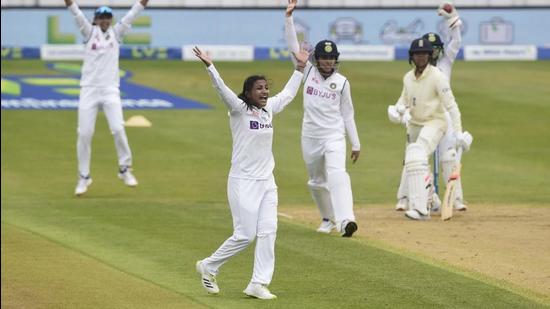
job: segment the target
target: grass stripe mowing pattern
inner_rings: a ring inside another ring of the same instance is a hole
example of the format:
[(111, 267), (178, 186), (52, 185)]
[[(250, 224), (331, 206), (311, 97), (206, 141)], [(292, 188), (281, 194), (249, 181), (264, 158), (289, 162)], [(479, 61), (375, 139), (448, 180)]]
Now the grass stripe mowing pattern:
[[(2, 222), (29, 231), (71, 251), (73, 262), (87, 257), (128, 275), (127, 285), (140, 279), (166, 291), (166, 305), (181, 297), (183, 307), (194, 304), (218, 308), (253, 308), (257, 307), (300, 308), (357, 307), (386, 308), (536, 308), (542, 305), (503, 289), (371, 246), (366, 242), (319, 235), (302, 226), (281, 222), (278, 235), (276, 274), (270, 288), (279, 298), (272, 302), (260, 302), (245, 298), (242, 293), (251, 275), (253, 253), (251, 248), (226, 264), (217, 280), (222, 291), (220, 296), (207, 296), (194, 269), (195, 261), (211, 253), (232, 231), (225, 193), (231, 143), (227, 116), (201, 65), (197, 63), (169, 62), (121, 61), (122, 68), (133, 71), (138, 82), (211, 104), (215, 109), (207, 111), (130, 111), (125, 116), (142, 114), (154, 123), (151, 129), (128, 128), (129, 141), (135, 156), (135, 172), (141, 185), (135, 189), (126, 188), (116, 177), (116, 158), (112, 139), (103, 116), (99, 115), (93, 144), (92, 175), (95, 181), (86, 197), (76, 198), (72, 196), (76, 180), (76, 111), (1, 111)], [(464, 119), (464, 127), (472, 132), (475, 139), (472, 151), (464, 156), (465, 191), (472, 203), (494, 202), (550, 205), (547, 175), (550, 171), (550, 141), (541, 135), (550, 115), (550, 106), (541, 103), (550, 96), (544, 81), (550, 79), (550, 63), (459, 63), (454, 72), (453, 85)], [(349, 167), (357, 203), (392, 203), (400, 175), (404, 129), (386, 120), (385, 108), (399, 96), (401, 77), (409, 67), (403, 62), (343, 64), (342, 70), (351, 82), (363, 152), (359, 162)], [(301, 157), (299, 142), (301, 115), (301, 98), (297, 98), (288, 109), (276, 117), (274, 147), (280, 203), (286, 205), (311, 203), (305, 184), (306, 173)], [(273, 81), (273, 93), (282, 88), (291, 71), (289, 63), (259, 62), (255, 63), (219, 63), (218, 69), (232, 89), (239, 91), (245, 75), (266, 72)], [(44, 64), (37, 61), (2, 61), (2, 73), (44, 73)], [(4, 246), (20, 235), (8, 229), (2, 240), (2, 261), (7, 257)], [(79, 307), (93, 307), (94, 297), (79, 297)], [(13, 280), (3, 276), (3, 286)], [(487, 117), (493, 111), (498, 111), (498, 117)], [(74, 298), (69, 292), (58, 297)]]

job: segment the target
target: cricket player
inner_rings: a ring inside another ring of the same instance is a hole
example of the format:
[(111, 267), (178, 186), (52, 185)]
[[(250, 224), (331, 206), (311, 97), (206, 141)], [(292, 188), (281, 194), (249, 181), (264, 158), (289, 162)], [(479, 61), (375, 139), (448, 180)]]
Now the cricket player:
[[(461, 30), (462, 22), (455, 7), (447, 2), (442, 2), (436, 12), (445, 18), (446, 24), (449, 28), (449, 39), (446, 49), (439, 35), (435, 33), (427, 33), (422, 37), (431, 42), (433, 48), (432, 65), (440, 69), (447, 78), (450, 84), (451, 78), (452, 67), (460, 48), (462, 39), (461, 34)], [(438, 146), (438, 152), (441, 156), (440, 160), (444, 180), (448, 180), (455, 167), (460, 161), (460, 156), (457, 155), (456, 142), (451, 125), (451, 121), (449, 113), (445, 112), (448, 125), (447, 131)], [(403, 167), (402, 175), (397, 195), (398, 201), (396, 205), (396, 210), (401, 211), (407, 210), (408, 206), (408, 199), (406, 195), (406, 176), (405, 167)], [(467, 210), (467, 206), (464, 204), (463, 193), (459, 177), (455, 193), (456, 198), (452, 206), (457, 210), (462, 211)], [(410, 116), (408, 110), (402, 113), (391, 107), (388, 109), (389, 117), (395, 119), (401, 118), (401, 122), (405, 123)], [(431, 196), (431, 211), (437, 211), (441, 204), (440, 200), (435, 191)], [(464, 151), (468, 151), (470, 145), (473, 139), (469, 132), (464, 132), (466, 139), (469, 139), (469, 143)], [(442, 8), (449, 4), (453, 11), (447, 12)], [(440, 162), (434, 162), (435, 165)]]
[(88, 21), (75, 2), (71, 0), (65, 0), (66, 5), (75, 18), (77, 24), (84, 38), (85, 52), (80, 83), (81, 87), (78, 111), (78, 130), (77, 150), (79, 178), (75, 191), (75, 195), (79, 196), (87, 192), (88, 188), (92, 183), (90, 172), (91, 146), (97, 113), (100, 108), (104, 111), (106, 117), (115, 142), (119, 167), (118, 176), (127, 186), (134, 187), (139, 184), (132, 172), (132, 156), (125, 130), (119, 86), (119, 46), (124, 35), (129, 31), (134, 20), (147, 4), (148, 0), (141, 0), (133, 5), (129, 12), (118, 22), (112, 27), (112, 9), (105, 6), (100, 7), (94, 12), (93, 24)]
[(226, 86), (208, 55), (195, 46), (194, 53), (206, 66), (214, 87), (229, 111), (230, 125), (233, 141), (232, 161), (228, 179), (227, 192), (233, 220), (234, 233), (212, 255), (196, 263), (196, 269), (201, 275), (201, 283), (208, 292), (214, 294), (220, 293), (215, 277), (221, 266), (232, 257), (246, 248), (256, 239), (254, 265), (252, 278), (244, 292), (248, 296), (263, 299), (273, 299), (277, 297), (267, 289), (272, 279), (275, 261), (274, 250), (277, 226), (277, 207), (278, 203), (277, 188), (273, 175), (274, 161), (272, 150), (273, 128), (272, 120), (274, 115), (282, 111), (292, 100), (298, 91), (309, 54), (305, 50), (295, 53), (297, 63), (296, 68), (283, 90), (278, 94), (269, 98), (269, 88), (265, 77), (256, 75), (250, 76), (245, 80), (242, 93), (238, 96)]
[[(308, 61), (304, 73), (304, 84), (303, 97), (304, 111), (301, 140), (303, 156), (309, 174), (308, 187), (320, 213), (322, 221), (317, 231), (324, 233), (329, 233), (335, 228), (343, 237), (351, 237), (357, 229), (353, 207), (353, 199), (350, 178), (346, 170), (346, 132), (351, 145), (351, 159), (354, 164), (360, 156), (360, 144), (354, 117), (354, 110), (352, 102), (350, 84), (346, 77), (339, 73), (337, 69), (339, 52), (335, 43), (324, 39), (316, 44), (314, 54), (314, 64)], [(300, 48), (295, 29), (292, 14), (297, 4), (297, 0), (289, 0), (286, 11), (285, 30), (285, 37), (290, 51), (297, 53)]]
[(422, 38), (414, 39), (409, 50), (409, 63), (414, 64), (414, 68), (403, 77), (403, 88), (401, 96), (395, 106), (388, 108), (388, 113), (391, 121), (398, 122), (402, 121), (401, 113), (391, 113), (390, 110), (401, 111), (410, 110), (410, 116), (407, 127), (407, 145), (405, 157), (406, 189), (406, 195), (408, 199), (408, 209), (405, 213), (406, 217), (415, 220), (422, 220), (429, 219), (430, 215), (428, 206), (429, 198), (433, 191), (431, 176), (428, 165), (428, 158), (434, 151), (447, 130), (448, 125), (445, 110), (450, 114), (452, 133), (458, 146), (465, 148), (469, 147), (468, 138), (462, 131), (461, 116), (450, 86), (448, 78), (442, 71), (430, 64), (433, 60), (433, 48), (429, 40)]

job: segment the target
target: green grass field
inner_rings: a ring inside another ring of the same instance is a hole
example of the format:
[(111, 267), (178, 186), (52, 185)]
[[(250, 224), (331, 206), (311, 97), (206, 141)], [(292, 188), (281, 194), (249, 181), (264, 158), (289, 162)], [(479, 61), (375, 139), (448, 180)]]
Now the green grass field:
[[(82, 198), (72, 196), (77, 179), (76, 162), (76, 111), (1, 111), (2, 308), (257, 308), (535, 308), (548, 306), (535, 297), (486, 281), (477, 280), (453, 270), (424, 263), (406, 254), (384, 250), (361, 238), (347, 239), (317, 234), (310, 227), (281, 218), (276, 246), (276, 270), (270, 289), (279, 296), (276, 301), (264, 302), (245, 298), (241, 291), (245, 288), (252, 271), (252, 246), (225, 265), (218, 279), (222, 295), (212, 297), (204, 292), (194, 268), (195, 261), (210, 254), (231, 234), (232, 226), (225, 193), (231, 153), (231, 140), (227, 115), (210, 83), (202, 64), (165, 61), (121, 61), (121, 68), (132, 71), (136, 82), (206, 103), (215, 108), (208, 110), (126, 111), (124, 116), (143, 115), (153, 123), (152, 128), (127, 128), (134, 157), (134, 168), (140, 184), (136, 189), (126, 188), (116, 177), (117, 167), (113, 141), (103, 116), (99, 115), (93, 144), (92, 173), (94, 183)], [(468, 202), (550, 208), (550, 100), (550, 66), (548, 62), (457, 62), (453, 72), (453, 89), (463, 115), (463, 127), (474, 135), (472, 150), (463, 158), (464, 188)], [(402, 75), (410, 68), (406, 62), (372, 63), (348, 63), (341, 64), (341, 72), (350, 79), (362, 149), (359, 163), (349, 166), (357, 208), (368, 208), (370, 204), (387, 204), (392, 207), (400, 175), (404, 148), (404, 128), (390, 123), (386, 115), (387, 104), (393, 104), (400, 94)], [(275, 175), (279, 188), (279, 204), (286, 207), (314, 207), (305, 183), (307, 175), (300, 153), (301, 95), (274, 122)], [(292, 72), (290, 63), (277, 62), (217, 63), (218, 69), (228, 85), (238, 92), (245, 77), (254, 73), (265, 73), (272, 81), (272, 95), (280, 90)], [(54, 74), (40, 61), (2, 61), (2, 74)]]

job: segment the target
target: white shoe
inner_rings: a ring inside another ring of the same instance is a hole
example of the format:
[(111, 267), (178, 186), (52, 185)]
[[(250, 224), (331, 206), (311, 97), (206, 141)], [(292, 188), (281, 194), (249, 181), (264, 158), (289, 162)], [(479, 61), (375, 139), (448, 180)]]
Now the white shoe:
[(422, 215), (421, 213), (414, 209), (412, 209), (405, 212), (405, 216), (410, 219), (415, 220), (426, 220), (430, 219), (430, 215)]
[(319, 227), (316, 231), (320, 233), (324, 233), (329, 234), (332, 230), (336, 228), (336, 226), (331, 220), (327, 219), (323, 219)]
[(216, 282), (215, 276), (211, 274), (203, 267), (202, 260), (200, 260), (196, 262), (196, 270), (200, 275), (201, 273), (201, 282), (203, 286), (207, 291), (209, 293), (214, 294), (218, 294), (219, 292), (219, 288)]
[(352, 236), (354, 232), (356, 232), (358, 228), (357, 224), (353, 221), (349, 220), (344, 220), (342, 223), (341, 227), (341, 231), (342, 237), (350, 237)]
[(132, 187), (134, 187), (138, 185), (138, 181), (132, 173), (132, 171), (131, 167), (125, 166), (124, 166), (119, 169), (118, 178), (124, 181), (125, 185)]
[(91, 177), (89, 176), (86, 177), (80, 176), (75, 190), (75, 194), (76, 196), (80, 196), (87, 192), (88, 188), (93, 182)]
[(458, 211), (467, 211), (468, 208), (466, 204), (462, 203), (464, 202), (457, 198), (453, 204), (453, 208)]
[(441, 205), (441, 201), (437, 194), (435, 193), (433, 193), (432, 198), (430, 204), (430, 211), (433, 212), (438, 212), (440, 209)]
[(395, 210), (398, 211), (403, 211), (407, 210), (408, 204), (408, 200), (406, 197), (404, 198), (399, 199), (395, 207)]
[(249, 283), (247, 287), (243, 292), (248, 296), (260, 299), (268, 300), (277, 298), (277, 296), (271, 293), (265, 285), (257, 283)]

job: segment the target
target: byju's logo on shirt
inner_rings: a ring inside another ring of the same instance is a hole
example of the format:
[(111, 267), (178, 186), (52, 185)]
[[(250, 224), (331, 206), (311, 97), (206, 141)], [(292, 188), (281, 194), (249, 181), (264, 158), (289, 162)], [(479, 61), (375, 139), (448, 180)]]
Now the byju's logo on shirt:
[(318, 96), (322, 98), (330, 99), (335, 100), (336, 98), (336, 93), (331, 92), (327, 91), (322, 91), (314, 88), (310, 86), (307, 87), (306, 93), (310, 95)]
[(250, 121), (250, 129), (255, 130), (261, 129), (265, 129), (272, 128), (272, 124), (271, 123), (267, 124), (263, 124), (258, 122), (259, 121)]

